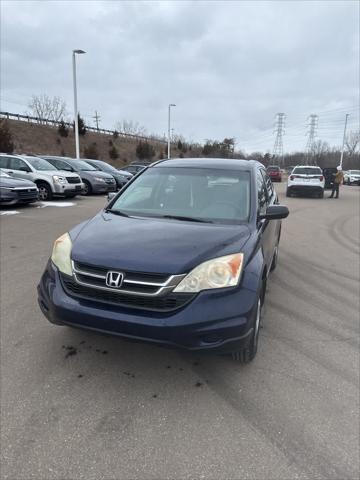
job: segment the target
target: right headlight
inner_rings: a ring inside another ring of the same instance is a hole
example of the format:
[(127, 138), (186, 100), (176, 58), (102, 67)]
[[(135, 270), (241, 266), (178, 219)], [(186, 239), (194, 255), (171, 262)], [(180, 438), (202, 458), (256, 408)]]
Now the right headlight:
[(71, 239), (68, 233), (65, 233), (57, 239), (54, 243), (51, 259), (55, 266), (62, 272), (68, 275), (72, 275), (71, 255), (72, 243)]
[(203, 290), (223, 288), (232, 287), (237, 285), (239, 281), (242, 269), (244, 257), (242, 253), (236, 253), (238, 254), (229, 255), (212, 259), (201, 264), (194, 268), (179, 284), (174, 290), (175, 293), (197, 293)]

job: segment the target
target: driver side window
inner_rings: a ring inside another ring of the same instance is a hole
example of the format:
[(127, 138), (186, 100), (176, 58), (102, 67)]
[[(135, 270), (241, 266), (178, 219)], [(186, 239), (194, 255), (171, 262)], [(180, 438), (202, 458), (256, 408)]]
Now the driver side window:
[(256, 175), (256, 179), (258, 198), (258, 213), (261, 214), (265, 214), (267, 207), (267, 195), (265, 182), (260, 170), (258, 170)]

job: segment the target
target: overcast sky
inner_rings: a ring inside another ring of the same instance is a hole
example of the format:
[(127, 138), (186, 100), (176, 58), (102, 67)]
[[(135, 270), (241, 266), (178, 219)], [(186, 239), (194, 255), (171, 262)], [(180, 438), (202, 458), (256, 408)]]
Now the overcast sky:
[(88, 53), (77, 58), (79, 110), (90, 125), (94, 111), (100, 112), (102, 128), (114, 128), (116, 121), (124, 119), (138, 121), (150, 132), (161, 134), (167, 131), (167, 105), (175, 102), (172, 118), (175, 133), (182, 134), (189, 140), (202, 142), (206, 139), (236, 138), (237, 148), (245, 148), (247, 152), (272, 150), (274, 116), (278, 111), (287, 113), (284, 146), (287, 152), (306, 145), (306, 119), (312, 112), (319, 115), (318, 137), (333, 144), (341, 144), (345, 113), (350, 113), (350, 130), (359, 126), (359, 4), (355, 1), (282, 1), (278, 2), (174, 1), (151, 2), (99, 1), (1, 1), (1, 110), (23, 113), (32, 94), (58, 95), (66, 100), (69, 113), (72, 117), (72, 77), (71, 54), (73, 49), (81, 48)]

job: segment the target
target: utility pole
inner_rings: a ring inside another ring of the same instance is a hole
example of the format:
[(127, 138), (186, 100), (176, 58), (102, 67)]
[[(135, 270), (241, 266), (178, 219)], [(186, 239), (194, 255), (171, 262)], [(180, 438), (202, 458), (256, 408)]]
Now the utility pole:
[(274, 133), (276, 132), (276, 136), (274, 145), (273, 154), (274, 158), (277, 159), (277, 163), (281, 166), (282, 166), (284, 161), (283, 154), (283, 136), (285, 133), (285, 120), (286, 116), (285, 113), (277, 113), (276, 116), (276, 123)]
[(98, 115), (97, 111), (95, 111), (95, 115), (93, 117), (94, 121), (96, 125), (97, 130), (99, 130), (99, 123), (101, 119), (102, 118)]
[(77, 96), (77, 92), (76, 69), (76, 55), (79, 54), (85, 54), (86, 52), (80, 49), (75, 49), (77, 50), (73, 50), (72, 55), (73, 78), (73, 83), (74, 105), (74, 121), (75, 133), (74, 131), (75, 138), (76, 158), (79, 159), (80, 157), (79, 136), (78, 123), (78, 117)]
[(177, 105), (173, 104), (169, 104), (168, 107), (168, 145), (167, 158), (170, 159), (171, 137), (170, 139), (171, 127), (171, 116), (170, 118), (171, 112), (171, 107), (175, 107)]
[(342, 169), (343, 159), (344, 150), (346, 135), (347, 121), (350, 114), (346, 114), (345, 119), (344, 131), (343, 138), (342, 148), (340, 162), (340, 166)]
[(306, 148), (306, 163), (308, 166), (311, 162), (310, 161), (310, 157), (313, 153), (313, 149), (316, 135), (316, 131), (318, 126), (318, 115), (314, 114), (311, 114), (308, 118), (308, 128), (309, 128), (307, 132), (308, 138)]

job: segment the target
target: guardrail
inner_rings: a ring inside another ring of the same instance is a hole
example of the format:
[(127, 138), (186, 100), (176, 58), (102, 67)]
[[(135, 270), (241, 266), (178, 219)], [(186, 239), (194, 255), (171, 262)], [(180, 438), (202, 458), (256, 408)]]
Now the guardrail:
[[(25, 115), (20, 114), (16, 114), (8, 112), (0, 112), (0, 117), (3, 118), (15, 120), (22, 121), (30, 123), (43, 124), (51, 126), (58, 127), (62, 121), (58, 121)], [(85, 125), (86, 130), (92, 132), (105, 134), (114, 136), (117, 135), (124, 138), (129, 138), (137, 140), (154, 141), (159, 142), (157, 143), (167, 144), (167, 140), (158, 139), (156, 138), (120, 132), (116, 130), (111, 130), (93, 127)], [(73, 123), (69, 122), (64, 122), (65, 126), (69, 128), (73, 128)]]

